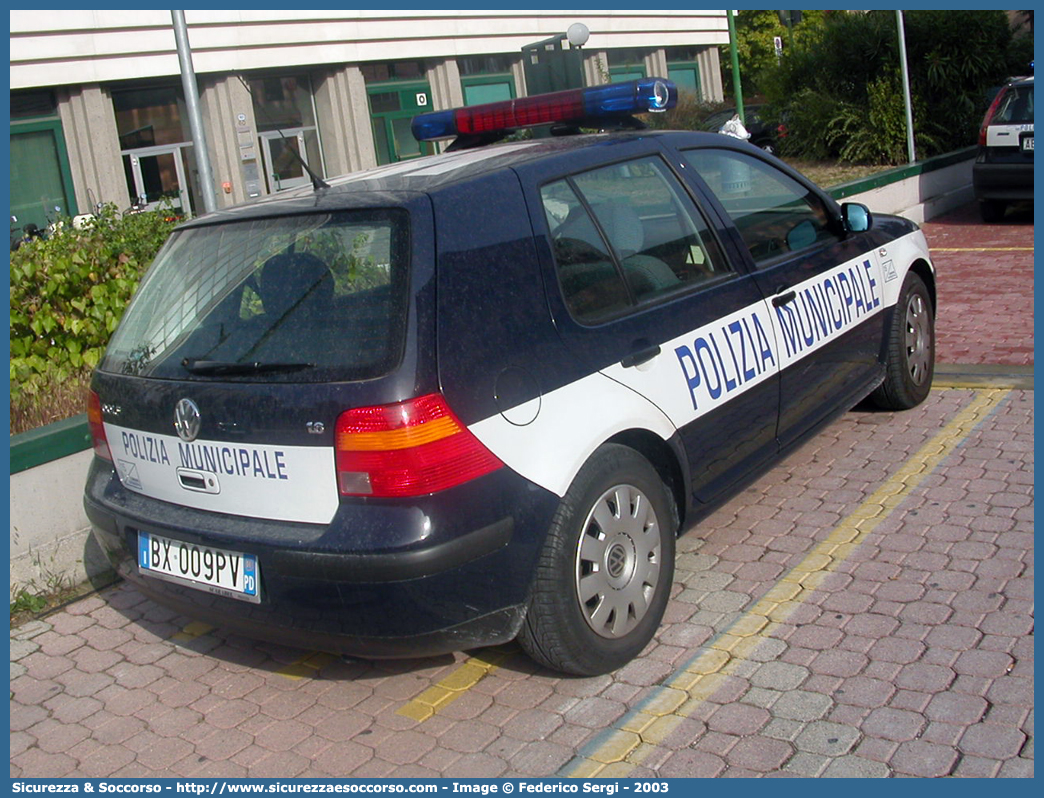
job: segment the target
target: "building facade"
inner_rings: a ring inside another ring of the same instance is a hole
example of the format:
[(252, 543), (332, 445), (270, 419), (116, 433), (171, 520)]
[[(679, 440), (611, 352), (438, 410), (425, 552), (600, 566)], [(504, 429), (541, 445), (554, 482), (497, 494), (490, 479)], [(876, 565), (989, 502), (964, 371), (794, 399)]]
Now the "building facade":
[[(561, 34), (575, 21), (587, 24), (591, 35), (580, 56), (587, 85), (654, 75), (669, 76), (683, 88), (708, 101), (723, 98), (717, 46), (729, 42), (725, 11), (498, 12), (494, 11), (259, 11), (185, 11), (218, 206), (230, 205), (308, 182), (299, 158), (324, 177), (427, 154), (431, 147), (414, 141), (409, 122), (416, 113), (527, 95), (522, 47)], [(55, 217), (88, 212), (99, 202), (111, 202), (124, 209), (139, 200), (151, 206), (164, 199), (185, 215), (203, 212), (196, 155), (186, 111), (170, 11), (11, 11), (11, 212), (22, 222), (44, 225)]]

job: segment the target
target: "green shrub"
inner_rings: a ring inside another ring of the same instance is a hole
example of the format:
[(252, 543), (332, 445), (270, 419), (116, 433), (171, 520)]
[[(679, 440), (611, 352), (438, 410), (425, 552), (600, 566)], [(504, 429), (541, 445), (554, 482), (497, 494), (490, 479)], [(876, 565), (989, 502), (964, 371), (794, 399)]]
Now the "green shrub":
[(12, 407), (82, 376), (99, 361), (101, 354), (143, 272), (166, 239), (175, 222), (168, 209), (123, 216), (114, 205), (107, 205), (79, 231), (65, 223), (48, 238), (27, 242), (10, 255), (10, 378)]
[(827, 137), (830, 124), (838, 112), (838, 103), (834, 98), (811, 88), (799, 90), (792, 102), (787, 105), (786, 115), (779, 120), (787, 128), (787, 135), (778, 140), (780, 155), (812, 160), (825, 160), (835, 155), (835, 151)]
[[(870, 82), (868, 89), (868, 101), (866, 107), (844, 102), (829, 125), (826, 138), (837, 150), (840, 162), (875, 164), (898, 164), (907, 157), (906, 117), (900, 76), (897, 71)], [(935, 126), (922, 121), (925, 114), (923, 101), (917, 100), (914, 110), (914, 121), (917, 132), (917, 146), (922, 150), (937, 149), (936, 141), (930, 132)]]

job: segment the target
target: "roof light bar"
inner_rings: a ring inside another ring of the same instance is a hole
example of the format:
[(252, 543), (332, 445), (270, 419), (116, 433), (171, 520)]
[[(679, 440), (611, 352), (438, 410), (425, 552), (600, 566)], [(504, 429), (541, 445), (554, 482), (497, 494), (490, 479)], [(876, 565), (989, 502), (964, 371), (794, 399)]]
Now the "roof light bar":
[(606, 120), (611, 121), (639, 113), (667, 111), (677, 103), (678, 94), (676, 86), (671, 80), (653, 77), (622, 83), (563, 91), (418, 115), (412, 121), (412, 132), (417, 141), (433, 141), (462, 136), (487, 134), (528, 127), (559, 123)]

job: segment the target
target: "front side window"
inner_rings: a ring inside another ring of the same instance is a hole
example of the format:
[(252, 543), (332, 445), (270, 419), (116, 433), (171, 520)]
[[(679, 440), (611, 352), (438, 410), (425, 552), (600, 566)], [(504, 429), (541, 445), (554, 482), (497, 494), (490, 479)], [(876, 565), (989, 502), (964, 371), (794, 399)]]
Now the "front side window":
[(540, 193), (551, 237), (559, 283), (569, 311), (578, 320), (589, 324), (622, 314), (637, 304), (654, 301), (727, 274), (728, 267), (705, 221), (681, 186), (659, 158), (653, 156), (577, 174), (545, 185)]
[(682, 154), (721, 203), (737, 229), (756, 264), (762, 264), (788, 254), (808, 249), (823, 243), (836, 241), (840, 238), (831, 225), (826, 206), (816, 194), (781, 171), (754, 157), (730, 150), (701, 149), (687, 151)]
[(397, 363), (403, 341), (408, 269), (407, 217), (404, 211), (333, 212), (252, 220), (178, 230), (149, 271), (109, 345), (100, 368), (107, 372), (174, 379), (232, 378), (265, 381), (321, 381), (381, 376)]

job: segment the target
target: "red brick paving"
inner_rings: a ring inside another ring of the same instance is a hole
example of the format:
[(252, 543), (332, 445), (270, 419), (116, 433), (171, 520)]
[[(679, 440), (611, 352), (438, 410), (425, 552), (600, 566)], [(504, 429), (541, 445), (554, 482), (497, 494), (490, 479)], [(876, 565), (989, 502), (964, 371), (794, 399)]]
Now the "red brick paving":
[[(980, 222), (975, 204), (970, 204), (922, 225), (931, 250), (938, 282), (937, 362), (948, 364), (981, 364), (1030, 365), (1034, 363), (1034, 337), (1033, 264), (1034, 228), (1031, 209), (1011, 209), (1003, 223), (988, 225)], [(987, 251), (948, 251), (983, 248)]]

